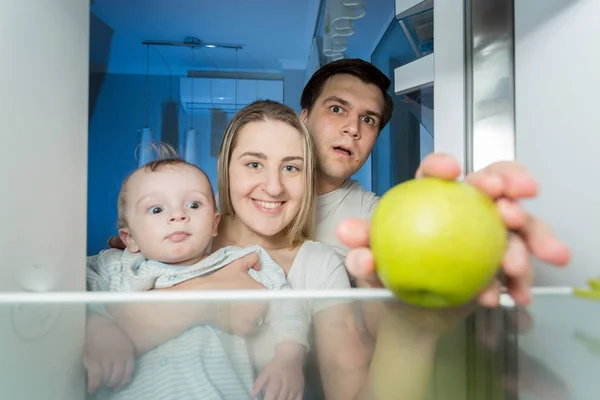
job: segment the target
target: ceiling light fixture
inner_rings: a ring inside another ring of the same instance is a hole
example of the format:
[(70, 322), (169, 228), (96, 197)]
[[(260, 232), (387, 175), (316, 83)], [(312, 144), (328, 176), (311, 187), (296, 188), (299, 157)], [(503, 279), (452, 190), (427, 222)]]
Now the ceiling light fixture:
[(235, 50), (243, 49), (244, 45), (239, 44), (225, 43), (213, 43), (205, 42), (196, 37), (188, 36), (182, 41), (151, 40), (146, 40), (141, 43), (147, 45), (172, 46), (183, 46), (195, 48), (197, 47), (204, 48), (214, 48), (237, 49)]
[(146, 61), (146, 80), (145, 87), (146, 91), (145, 98), (145, 126), (140, 132), (138, 129), (139, 139), (139, 153), (138, 164), (140, 167), (150, 161), (151, 161), (151, 146), (153, 139), (153, 133), (148, 124), (149, 114), (149, 47), (147, 44)]

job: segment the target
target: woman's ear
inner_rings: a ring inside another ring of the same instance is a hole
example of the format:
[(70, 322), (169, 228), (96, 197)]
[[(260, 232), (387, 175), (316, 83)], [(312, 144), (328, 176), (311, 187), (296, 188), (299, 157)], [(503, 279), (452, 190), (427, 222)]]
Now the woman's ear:
[(220, 214), (221, 213), (215, 212), (213, 223), (213, 225), (212, 236), (215, 237), (217, 236), (218, 229), (218, 225), (220, 221)]
[(127, 247), (128, 250), (133, 253), (136, 253), (140, 251), (139, 247), (136, 243), (134, 239), (127, 228), (123, 228), (119, 230), (119, 236), (122, 241)]

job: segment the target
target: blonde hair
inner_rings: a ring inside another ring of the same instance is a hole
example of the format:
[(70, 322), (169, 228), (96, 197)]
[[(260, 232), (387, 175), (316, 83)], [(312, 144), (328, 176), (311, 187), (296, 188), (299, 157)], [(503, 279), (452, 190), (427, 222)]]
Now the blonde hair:
[(315, 182), (316, 158), (315, 146), (312, 137), (300, 116), (291, 108), (278, 102), (269, 100), (259, 100), (245, 107), (236, 114), (228, 125), (223, 137), (218, 158), (218, 191), (220, 211), (225, 216), (236, 216), (232, 204), (230, 194), (230, 182), (229, 169), (232, 153), (236, 145), (238, 136), (243, 127), (249, 123), (267, 121), (277, 121), (282, 122), (296, 129), (302, 138), (303, 144), (303, 174), (305, 189), (299, 212), (285, 229), (285, 234), (289, 240), (290, 246), (294, 246), (308, 240), (314, 239), (315, 223), (316, 186)]
[(126, 214), (127, 200), (127, 184), (131, 177), (137, 172), (141, 170), (148, 172), (154, 172), (161, 171), (169, 167), (186, 166), (190, 167), (200, 172), (205, 176), (209, 186), (211, 194), (213, 195), (212, 199), (213, 205), (216, 210), (216, 205), (212, 185), (208, 176), (202, 169), (195, 165), (190, 163), (179, 157), (175, 149), (169, 145), (164, 143), (151, 143), (150, 145), (156, 152), (158, 159), (151, 161), (136, 169), (124, 179), (119, 193), (117, 202), (118, 214), (117, 229), (127, 228), (127, 218)]

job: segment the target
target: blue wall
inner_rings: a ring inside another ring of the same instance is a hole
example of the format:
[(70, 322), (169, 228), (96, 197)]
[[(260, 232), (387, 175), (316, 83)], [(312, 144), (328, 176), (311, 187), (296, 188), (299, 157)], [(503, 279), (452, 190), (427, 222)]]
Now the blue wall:
[[(95, 104), (90, 114), (88, 158), (88, 212), (87, 223), (88, 227), (87, 254), (94, 254), (104, 248), (109, 237), (116, 234), (117, 210), (117, 198), (122, 180), (137, 167), (135, 151), (139, 143), (138, 131), (145, 126), (145, 86), (146, 80), (144, 75), (90, 74), (90, 93), (97, 93)], [(157, 137), (160, 141), (162, 103), (169, 99), (169, 76), (152, 76), (150, 80), (149, 111), (149, 126)], [(179, 94), (178, 85), (173, 86), (173, 96), (177, 98)]]
[[(105, 247), (109, 237), (117, 234), (116, 226), (117, 218), (117, 199), (121, 184), (125, 177), (137, 168), (136, 149), (140, 142), (138, 131), (144, 128), (146, 115), (146, 75), (102, 74), (90, 74), (90, 98), (95, 101), (91, 102), (89, 133), (88, 211), (87, 224), (88, 228), (87, 255), (96, 254)], [(149, 100), (148, 125), (153, 131), (155, 141), (161, 140), (174, 146), (182, 154), (185, 141), (185, 133), (192, 123), (190, 115), (178, 110), (176, 119), (168, 124), (163, 119), (163, 108), (171, 97), (178, 104), (180, 97), (179, 76), (172, 77), (171, 84), (168, 75), (156, 75), (149, 78)], [(207, 173), (215, 191), (217, 182), (217, 160), (216, 153), (220, 144), (220, 137), (233, 114), (229, 112), (222, 118), (218, 118), (208, 110), (199, 110), (194, 113), (193, 126), (197, 133), (197, 165)], [(287, 91), (298, 96), (288, 96), (284, 101), (293, 107), (299, 109), (299, 94), (302, 88), (303, 81), (299, 79), (291, 79), (286, 85)], [(166, 128), (171, 134), (165, 136)]]

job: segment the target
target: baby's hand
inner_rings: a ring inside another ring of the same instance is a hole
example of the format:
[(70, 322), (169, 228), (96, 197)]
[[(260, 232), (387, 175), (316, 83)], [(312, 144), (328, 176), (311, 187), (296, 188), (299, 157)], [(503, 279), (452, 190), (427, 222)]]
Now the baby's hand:
[(117, 326), (105, 317), (95, 315), (90, 317), (86, 331), (86, 337), (83, 362), (87, 371), (88, 383), (88, 393), (94, 393), (100, 385), (104, 385), (118, 392), (130, 382), (134, 368), (134, 350), (131, 341), (121, 332)]
[(306, 348), (299, 344), (286, 342), (278, 345), (273, 358), (265, 367), (257, 378), (251, 395), (256, 398), (264, 389), (264, 400), (302, 400), (304, 389), (303, 360)]

